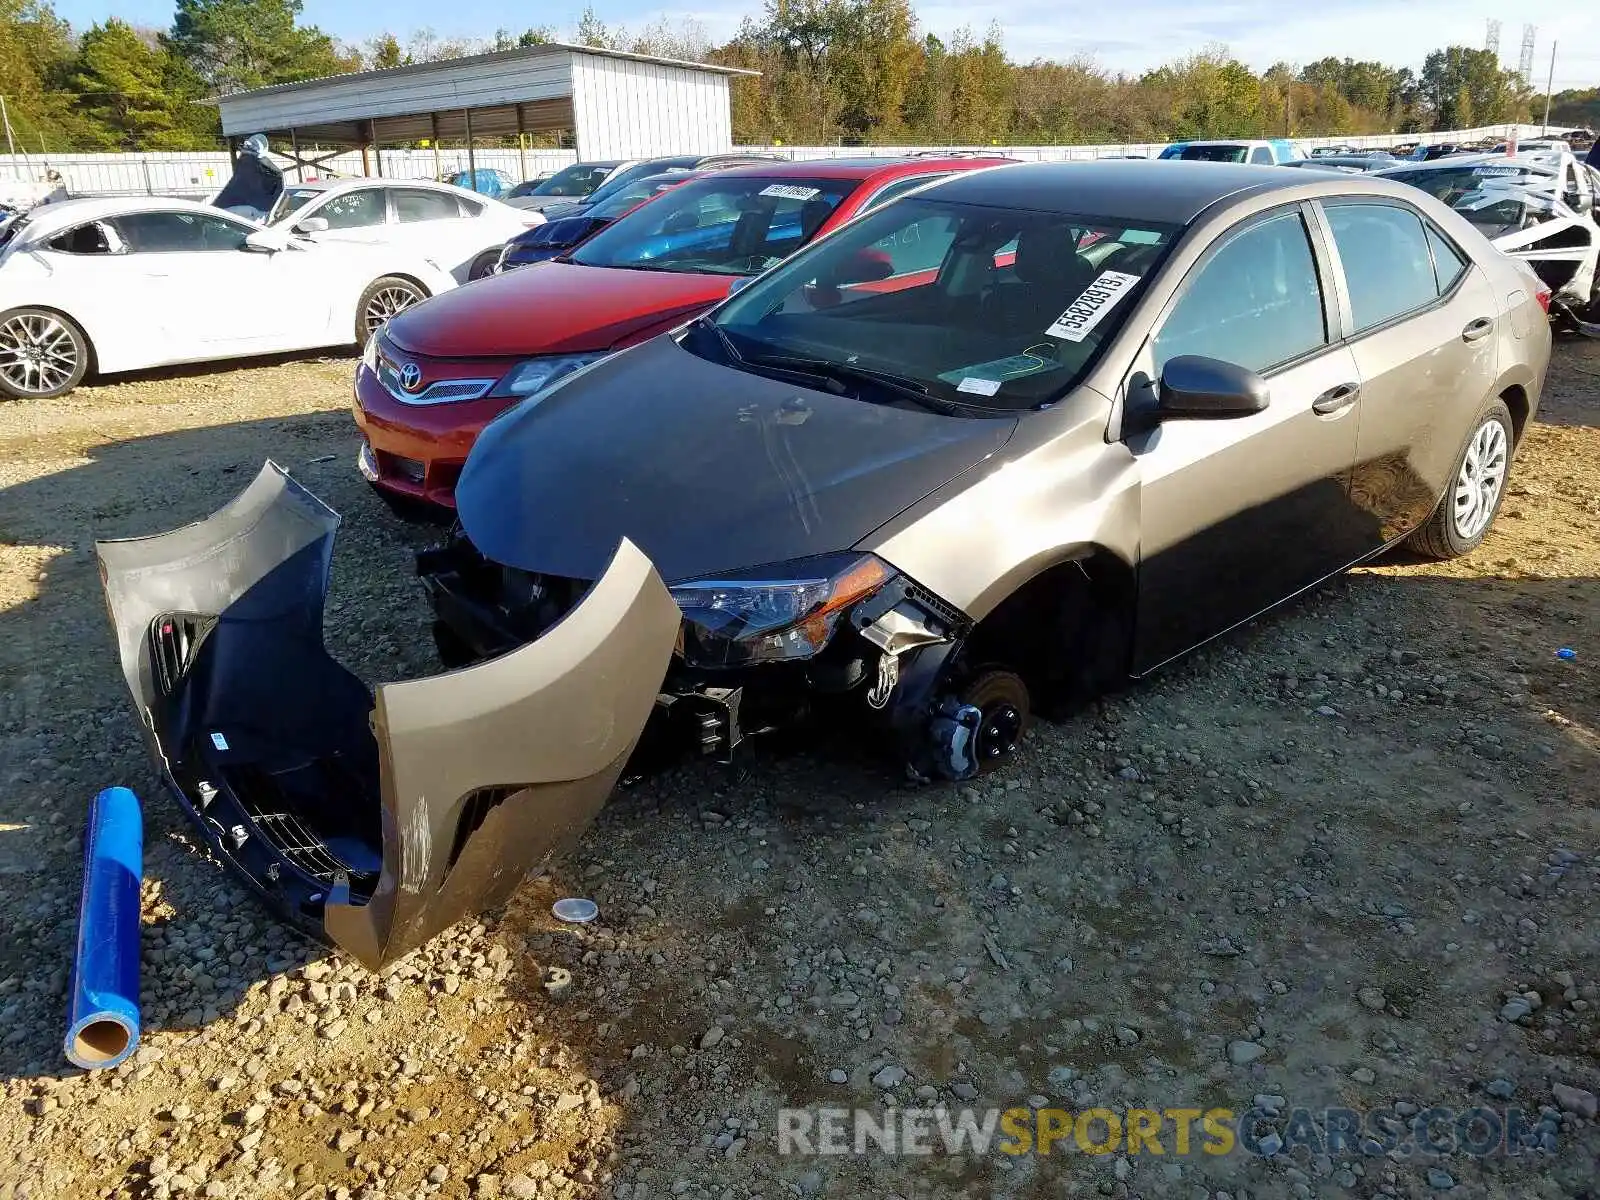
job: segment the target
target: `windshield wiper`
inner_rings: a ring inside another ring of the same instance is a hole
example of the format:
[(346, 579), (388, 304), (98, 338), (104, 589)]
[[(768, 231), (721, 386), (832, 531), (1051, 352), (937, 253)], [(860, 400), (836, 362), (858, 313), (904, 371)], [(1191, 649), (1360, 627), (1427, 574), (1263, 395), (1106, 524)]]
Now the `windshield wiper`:
[(709, 316), (702, 315), (691, 322), (691, 328), (702, 329), (707, 329), (714, 333), (730, 361), (737, 364), (744, 362), (743, 356), (738, 351), (728, 334)]
[(914, 379), (853, 364), (803, 356), (770, 355), (743, 359), (748, 365), (786, 370), (840, 382), (849, 381), (866, 382), (913, 401), (926, 408), (947, 415), (962, 407), (975, 408), (979, 406), (963, 405), (934, 396), (926, 385)]

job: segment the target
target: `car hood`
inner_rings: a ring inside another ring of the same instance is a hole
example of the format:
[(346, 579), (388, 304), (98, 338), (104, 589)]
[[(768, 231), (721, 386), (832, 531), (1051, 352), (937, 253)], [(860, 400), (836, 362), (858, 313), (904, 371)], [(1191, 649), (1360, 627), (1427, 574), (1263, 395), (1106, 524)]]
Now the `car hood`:
[(413, 354), (434, 357), (484, 358), (604, 350), (639, 331), (700, 310), (724, 298), (736, 277), (590, 267), (550, 262), (485, 278), (391, 319), (386, 334), (398, 346)]
[(553, 221), (567, 217), (585, 215), (590, 207), (587, 203), (568, 201), (559, 203), (552, 203), (541, 210), (549, 220)]
[(506, 198), (502, 202), (521, 210), (542, 212), (548, 208), (560, 205), (569, 205), (574, 201), (569, 197), (543, 196), (528, 195), (530, 196)]
[(537, 229), (544, 235), (537, 241), (547, 245), (571, 246), (584, 239), (599, 228), (608, 223), (605, 219), (593, 216), (586, 211), (582, 211), (577, 214), (553, 218)]
[(665, 335), (601, 362), (543, 398), (518, 405), (486, 427), (469, 457), (454, 494), (462, 528), (481, 554), (507, 567), (580, 579), (597, 579), (621, 536), (627, 536), (670, 582), (850, 548), (908, 506), (1001, 450), (1016, 428), (1015, 416), (972, 418), (860, 401), (740, 371), (698, 358)]

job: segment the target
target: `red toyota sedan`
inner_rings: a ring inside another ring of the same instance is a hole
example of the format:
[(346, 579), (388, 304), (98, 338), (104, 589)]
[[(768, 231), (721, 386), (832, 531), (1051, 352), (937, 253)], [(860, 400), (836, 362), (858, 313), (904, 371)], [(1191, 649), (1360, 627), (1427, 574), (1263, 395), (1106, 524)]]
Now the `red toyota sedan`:
[[(805, 244), (870, 209), (953, 172), (1003, 165), (1008, 158), (916, 158), (833, 159), (754, 166), (721, 171), (675, 188), (626, 215), (559, 259), (488, 278), (446, 293), (397, 315), (369, 340), (356, 374), (354, 413), (364, 439), (357, 460), (362, 473), (388, 501), (407, 508), (453, 509), (455, 482), (477, 435), (490, 420), (516, 402), (611, 353), (671, 329), (724, 299), (741, 279), (758, 275)], [(878, 291), (937, 267), (946, 246), (934, 237), (925, 246), (901, 237), (874, 249), (872, 262), (864, 263), (862, 285)]]

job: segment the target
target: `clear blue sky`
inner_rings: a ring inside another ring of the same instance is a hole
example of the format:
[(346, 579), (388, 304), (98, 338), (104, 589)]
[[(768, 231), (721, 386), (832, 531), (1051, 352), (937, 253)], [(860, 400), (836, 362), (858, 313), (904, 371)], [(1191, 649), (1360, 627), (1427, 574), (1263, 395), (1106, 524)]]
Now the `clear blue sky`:
[[(1323, 0), (1316, 4), (1289, 5), (1276, 0), (1122, 0), (1112, 21), (1106, 8), (1092, 8), (1093, 16), (1070, 18), (1057, 0), (926, 0), (915, 5), (926, 29), (943, 35), (965, 24), (980, 30), (992, 19), (1000, 20), (1013, 58), (1092, 56), (1111, 69), (1137, 71), (1219, 40), (1258, 70), (1280, 60), (1303, 62), (1331, 54), (1417, 66), (1427, 51), (1451, 42), (1482, 47), (1488, 17), (1502, 20), (1501, 53), (1508, 66), (1516, 64), (1524, 22), (1538, 25), (1535, 83), (1542, 90), (1549, 66), (1552, 38), (1558, 42), (1555, 87), (1600, 86), (1600, 15), (1584, 0)], [(414, 28), (429, 27), (442, 36), (491, 36), (496, 28), (547, 24), (569, 32), (586, 5), (580, 0), (533, 8), (487, 0), (457, 0), (443, 7), (434, 0), (392, 0), (380, 6), (353, 0), (306, 0), (304, 18), (344, 41), (357, 42), (386, 29), (404, 39)], [(760, 12), (759, 0), (694, 0), (686, 8), (666, 9), (633, 0), (595, 0), (594, 9), (607, 23), (638, 27), (660, 18), (697, 20), (714, 40), (729, 37), (745, 14)], [(171, 0), (56, 0), (59, 13), (80, 27), (113, 16), (162, 29), (171, 23)]]

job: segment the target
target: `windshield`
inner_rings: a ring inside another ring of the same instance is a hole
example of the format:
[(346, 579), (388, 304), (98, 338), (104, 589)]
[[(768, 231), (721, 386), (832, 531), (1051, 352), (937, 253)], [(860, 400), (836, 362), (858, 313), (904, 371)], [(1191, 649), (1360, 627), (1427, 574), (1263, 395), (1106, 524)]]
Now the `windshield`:
[(1115, 336), (1145, 279), (1157, 268), (1177, 230), (1173, 226), (969, 205), (918, 195), (873, 211), (740, 291), (715, 314), (716, 329), (725, 337), (685, 337), (688, 348), (730, 365), (758, 371), (764, 366), (861, 382), (869, 376), (893, 380), (899, 391), (926, 392), (924, 400), (983, 409), (1021, 409), (1055, 399), (1081, 379), (1103, 345)]
[(1176, 156), (1184, 160), (1241, 163), (1246, 161), (1248, 148), (1243, 145), (1191, 145), (1186, 147)]
[(1479, 165), (1455, 168), (1426, 170), (1418, 169), (1387, 171), (1381, 176), (1416, 187), (1449, 205), (1491, 240), (1523, 228), (1529, 216), (1529, 197), (1524, 188), (1552, 183), (1550, 175), (1515, 165)]
[(301, 209), (311, 201), (326, 193), (320, 189), (304, 188), (288, 188), (280, 196), (268, 217), (266, 223), (272, 224)]
[(589, 216), (606, 219), (614, 219), (623, 215), (643, 201), (684, 182), (683, 176), (656, 176), (635, 181), (615, 191), (607, 198), (597, 201), (589, 211)]
[(1524, 184), (1551, 179), (1549, 174), (1513, 164), (1503, 165), (1484, 165), (1480, 164), (1451, 168), (1391, 170), (1384, 173), (1383, 177), (1413, 186), (1448, 204), (1487, 185)]
[(586, 197), (603, 182), (615, 164), (576, 163), (564, 168), (523, 195), (562, 197)]
[(857, 179), (813, 179), (716, 176), (672, 189), (665, 197), (611, 224), (573, 253), (572, 260), (583, 265), (708, 274), (755, 275), (781, 260), (809, 241), (845, 198), (861, 185)]
[(688, 167), (666, 166), (658, 164), (643, 164), (618, 172), (585, 198), (585, 202), (592, 205), (602, 204), (626, 191), (647, 183), (652, 183), (667, 175), (684, 176), (688, 174)]

